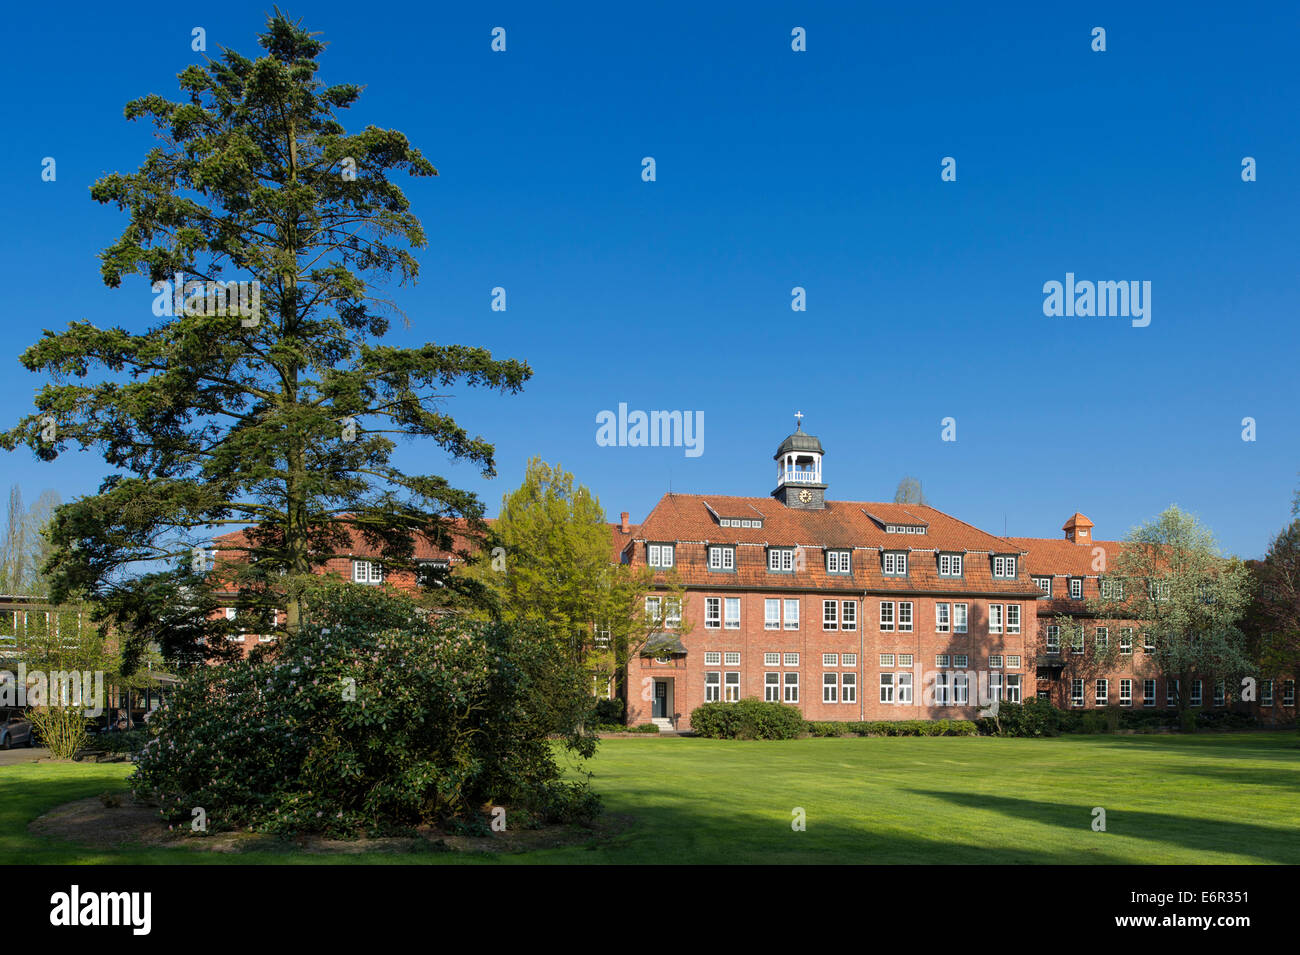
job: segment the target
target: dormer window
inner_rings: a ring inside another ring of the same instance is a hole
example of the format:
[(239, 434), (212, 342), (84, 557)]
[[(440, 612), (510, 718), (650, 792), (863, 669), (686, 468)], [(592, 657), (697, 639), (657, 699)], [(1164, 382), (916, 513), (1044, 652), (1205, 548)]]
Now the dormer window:
[(995, 556), (993, 559), (993, 575), (995, 578), (1008, 579), (1016, 578), (1016, 557), (1012, 556)]
[(363, 560), (352, 560), (352, 582), (363, 584), (378, 584), (383, 582), (383, 567), (379, 562)]
[(418, 585), (427, 587), (432, 585), (443, 586), (442, 575), (449, 567), (449, 561), (444, 559), (418, 561), (416, 576)]
[(768, 570), (772, 572), (793, 573), (795, 565), (795, 548), (771, 548), (768, 552)]
[(735, 547), (714, 545), (708, 548), (708, 569), (715, 571), (735, 571)]
[(949, 577), (961, 577), (963, 570), (963, 559), (961, 554), (940, 554), (938, 557), (938, 569), (940, 576)]
[(907, 573), (907, 552), (885, 552), (883, 555), (883, 574), (890, 576), (905, 576)]
[(1070, 599), (1077, 600), (1083, 599), (1083, 579), (1076, 577), (1069, 580), (1069, 593)]
[(1034, 585), (1042, 591), (1044, 595), (1051, 597), (1052, 593), (1052, 578), (1049, 576), (1037, 576), (1033, 578)]
[(827, 573), (834, 574), (851, 574), (851, 552), (847, 550), (826, 550), (826, 565)]
[(670, 568), (674, 566), (674, 544), (647, 544), (647, 565), (653, 568)]

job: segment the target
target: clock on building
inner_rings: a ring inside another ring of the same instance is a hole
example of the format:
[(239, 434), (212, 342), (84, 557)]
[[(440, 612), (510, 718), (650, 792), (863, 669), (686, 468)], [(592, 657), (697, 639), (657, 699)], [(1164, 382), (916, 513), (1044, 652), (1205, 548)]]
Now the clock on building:
[(812, 493), (809, 489), (805, 488), (800, 491), (798, 496), (800, 502), (806, 504), (810, 502), (812, 498)]

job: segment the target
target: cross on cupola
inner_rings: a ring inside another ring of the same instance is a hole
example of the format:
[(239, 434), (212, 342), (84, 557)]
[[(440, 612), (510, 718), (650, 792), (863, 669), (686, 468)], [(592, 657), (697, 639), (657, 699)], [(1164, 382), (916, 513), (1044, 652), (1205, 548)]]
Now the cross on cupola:
[(823, 447), (817, 438), (802, 431), (802, 419), (805, 415), (800, 411), (795, 412), (796, 430), (781, 443), (774, 458), (778, 465), (778, 476), (777, 487), (771, 494), (786, 506), (807, 509), (820, 509), (825, 507), (824, 492), (827, 486), (823, 481), (822, 469)]

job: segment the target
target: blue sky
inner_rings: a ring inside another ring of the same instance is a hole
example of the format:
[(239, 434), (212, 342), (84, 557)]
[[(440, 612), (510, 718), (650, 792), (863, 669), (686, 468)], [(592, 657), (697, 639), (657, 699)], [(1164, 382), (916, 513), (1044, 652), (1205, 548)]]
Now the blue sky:
[[(985, 5), (663, 4), (630, 7), (384, 3), (286, 4), (329, 42), (323, 78), (368, 85), (347, 123), (401, 128), (440, 169), (440, 178), (406, 184), (430, 238), (418, 284), (392, 290), (411, 322), (393, 341), (477, 344), (530, 363), (536, 375), (519, 397), (459, 392), (447, 406), (467, 428), (496, 442), (499, 477), (491, 481), (421, 445), (402, 449), (407, 467), (446, 474), (496, 509), (532, 454), (565, 466), (597, 492), (612, 518), (626, 509), (639, 521), (665, 491), (765, 495), (773, 486), (772, 454), (800, 409), (825, 446), (830, 498), (888, 501), (903, 474), (919, 476), (933, 504), (993, 533), (1053, 537), (1076, 509), (1112, 539), (1174, 502), (1202, 516), (1230, 552), (1257, 557), (1287, 520), (1300, 459), (1295, 382), (1299, 152), (1294, 111), (1300, 92), (1293, 47), (1300, 16), (1294, 4), (1195, 5), (1149, 10), (1125, 3)], [(143, 277), (112, 291), (100, 283), (96, 254), (120, 234), (125, 217), (88, 199), (88, 185), (107, 171), (135, 169), (152, 142), (147, 127), (122, 120), (124, 102), (149, 91), (176, 97), (175, 74), (191, 62), (190, 28), (204, 26), (209, 42), (252, 54), (269, 3), (133, 4), (130, 13), (96, 3), (8, 10), (6, 134), (0, 141), (9, 227), (0, 237), (9, 301), (0, 329), (0, 401), (9, 423), (28, 410), (38, 382), (15, 359), (42, 331), (79, 319), (143, 330), (153, 301)], [(1070, 272), (1082, 279), (1151, 281), (1152, 324), (1134, 329), (1125, 318), (1044, 317), (1042, 284)], [(681, 448), (598, 447), (595, 416), (618, 406), (704, 412), (704, 454), (688, 458)], [(44, 465), (25, 451), (0, 455), (0, 484), (21, 483), (28, 501), (49, 486), (67, 498), (94, 490), (106, 467), (92, 452)], [(792, 27), (807, 28), (808, 52), (790, 51)], [(1256, 157), (1259, 181), (1241, 182), (1242, 157)], [(939, 181), (943, 156), (957, 159), (957, 182)], [(790, 311), (792, 286), (807, 289), (807, 312)], [(508, 311), (490, 311), (490, 290), (505, 287)], [(641, 181), (641, 157), (656, 158), (657, 182)], [(489, 50), (494, 26), (507, 29), (507, 52)], [(1107, 52), (1090, 50), (1092, 27), (1107, 29)], [(57, 158), (57, 182), (40, 180), (44, 156)], [(957, 441), (940, 441), (942, 418), (956, 418)], [(1240, 439), (1245, 416), (1257, 420), (1257, 441)]]

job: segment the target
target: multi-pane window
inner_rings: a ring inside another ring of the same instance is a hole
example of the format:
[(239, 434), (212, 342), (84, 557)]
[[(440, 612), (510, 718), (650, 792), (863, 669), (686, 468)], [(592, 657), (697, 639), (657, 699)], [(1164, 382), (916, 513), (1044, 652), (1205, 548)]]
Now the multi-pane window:
[(1274, 705), (1274, 681), (1270, 679), (1261, 682), (1260, 705), (1270, 707)]
[(708, 566), (710, 570), (731, 571), (735, 569), (735, 549), (727, 546), (710, 546), (708, 556)]
[(705, 666), (716, 666), (721, 665), (721, 653), (717, 651), (706, 651), (705, 656)]
[(725, 613), (724, 620), (724, 629), (740, 629), (740, 597), (726, 597), (724, 604)]
[(839, 604), (837, 600), (823, 600), (823, 630), (828, 631), (834, 631), (838, 630), (838, 610)]
[(880, 703), (893, 703), (895, 698), (894, 674), (891, 672), (883, 672), (879, 674)]
[(832, 573), (849, 574), (851, 569), (850, 551), (844, 550), (829, 550), (826, 552), (827, 572)]
[(1193, 707), (1201, 707), (1203, 698), (1202, 693), (1202, 682), (1200, 679), (1192, 680), (1191, 689), (1191, 698), (1190, 705)]
[(648, 620), (652, 623), (660, 623), (662, 619), (662, 598), (655, 596), (647, 596), (645, 599), (645, 614)]
[(776, 652), (764, 652), (764, 666), (771, 667), (779, 666), (781, 657), (780, 653)]
[(966, 603), (955, 603), (953, 606), (953, 617), (954, 633), (966, 633), (968, 622), (968, 607)]
[(1156, 681), (1153, 679), (1145, 679), (1143, 682), (1143, 707), (1154, 707), (1156, 704)]
[(1080, 678), (1074, 678), (1071, 682), (1071, 705), (1076, 706), (1084, 706), (1084, 681)]
[(1009, 634), (1016, 634), (1020, 633), (1020, 605), (1016, 604), (1008, 604), (1006, 607), (1006, 632)]
[(949, 654), (936, 654), (936, 667), (940, 667), (945, 668), (951, 666), (951, 658)]
[(969, 662), (967, 654), (958, 654), (953, 656), (953, 666), (960, 668), (966, 668)]
[(799, 699), (799, 676), (797, 672), (787, 671), (784, 674), (784, 702), (789, 703), (798, 703)]
[(995, 556), (993, 559), (993, 576), (996, 578), (1014, 578), (1016, 575), (1016, 557), (1012, 556)]
[(908, 672), (900, 672), (896, 674), (896, 701), (900, 704), (910, 704), (913, 698), (912, 694), (913, 686), (913, 674)]
[(768, 702), (780, 702), (780, 674), (776, 672), (766, 672), (764, 676), (764, 699)]
[(724, 698), (725, 702), (737, 702), (740, 697), (740, 672), (730, 671), (725, 673)]
[(674, 629), (680, 626), (681, 622), (681, 600), (677, 597), (668, 597), (665, 601), (665, 615), (664, 624), (666, 629)]
[(1046, 596), (1050, 597), (1052, 592), (1052, 577), (1034, 577), (1033, 582)]
[(857, 688), (856, 679), (856, 673), (849, 672), (841, 673), (841, 702), (847, 704), (856, 703)]
[(706, 672), (705, 677), (705, 702), (717, 702), (720, 698), (721, 674), (718, 672)]
[(950, 625), (951, 609), (950, 604), (941, 602), (935, 604), (936, 618), (935, 626), (936, 632), (945, 633), (950, 631)]
[(823, 667), (835, 667), (839, 666), (839, 658), (837, 654), (829, 653), (823, 653)]
[(1103, 599), (1114, 600), (1122, 600), (1124, 594), (1122, 581), (1111, 579), (1104, 579), (1100, 581), (1100, 594)]
[(383, 568), (381, 563), (373, 561), (355, 560), (352, 562), (353, 572), (353, 582), (367, 584), (377, 584), (383, 582)]
[(1149, 632), (1143, 634), (1144, 652), (1150, 653), (1156, 650), (1154, 638)]
[(823, 703), (835, 703), (838, 699), (838, 674), (833, 672), (827, 672), (823, 674)]
[(990, 671), (988, 678), (988, 688), (992, 699), (1002, 699), (1002, 682), (1003, 674), (999, 671)]
[(967, 674), (961, 672), (953, 673), (953, 699), (952, 701), (954, 705), (967, 705), (969, 702), (969, 678)]
[(1119, 704), (1122, 706), (1132, 706), (1132, 679), (1121, 679), (1119, 682)]
[(1179, 681), (1166, 679), (1166, 706), (1173, 707), (1177, 705), (1179, 686)]
[(780, 599), (768, 598), (764, 602), (764, 608), (765, 612), (764, 621), (764, 628), (767, 630), (776, 630), (780, 629)]
[(913, 654), (899, 654), (897, 658), (897, 663), (900, 668), (909, 668), (913, 666)]
[(1083, 596), (1083, 579), (1078, 577), (1069, 579), (1069, 593), (1070, 599), (1077, 600), (1081, 600)]
[(705, 619), (704, 621), (706, 629), (717, 629), (721, 627), (721, 598), (715, 597), (705, 597)]
[(1296, 684), (1294, 680), (1285, 680), (1283, 686), (1283, 705), (1289, 707), (1294, 707), (1296, 704)]
[(1003, 665), (1003, 655), (989, 655), (989, 669), (1000, 669)]
[(1053, 653), (1059, 652), (1060, 646), (1060, 629), (1059, 625), (1048, 625), (1046, 628), (1046, 652)]
[(768, 566), (769, 571), (778, 572), (793, 572), (795, 561), (794, 548), (771, 548), (768, 554), (769, 561)]
[(1021, 665), (1021, 659), (1019, 655), (1008, 655), (1006, 658), (1006, 665), (1007, 669), (1019, 669)]
[(938, 560), (939, 573), (941, 576), (960, 577), (962, 574), (962, 556), (957, 554), (940, 554)]
[(1022, 699), (1021, 682), (1021, 676), (1018, 674), (1008, 674), (1006, 677), (1006, 701), (1014, 703), (1020, 703)]
[(882, 667), (893, 667), (895, 664), (895, 655), (892, 653), (883, 653), (879, 655), (879, 665)]
[(913, 628), (912, 615), (913, 606), (912, 602), (905, 601), (898, 604), (898, 628), (900, 632), (911, 632)]
[(842, 654), (841, 659), (842, 666), (847, 667), (856, 667), (857, 663), (857, 653), (847, 654)]
[(880, 605), (880, 618), (879, 629), (882, 631), (893, 631), (895, 626), (895, 620), (894, 615), (895, 605), (893, 601), (882, 601)]
[(845, 600), (841, 602), (841, 629), (844, 631), (857, 631), (856, 610), (857, 605), (855, 600)]
[(784, 655), (784, 666), (789, 667), (795, 667), (799, 666), (799, 653), (795, 652), (786, 652)]
[(1214, 690), (1214, 706), (1221, 707), (1226, 705), (1226, 689), (1224, 681), (1221, 680), (1215, 683)]
[(899, 576), (907, 575), (907, 556), (906, 552), (885, 552), (883, 555), (883, 571), (884, 575)]
[(1096, 705), (1101, 706), (1107, 705), (1109, 684), (1108, 679), (1102, 678), (1095, 681), (1095, 699)]
[(1133, 651), (1133, 632), (1132, 628), (1121, 628), (1119, 632), (1119, 647), (1121, 655), (1131, 655)]
[(1107, 627), (1097, 627), (1095, 633), (1095, 646), (1100, 650), (1108, 649), (1109, 644), (1109, 631)]
[(740, 665), (741, 655), (739, 651), (729, 651), (725, 653), (724, 659), (725, 665), (731, 667)]
[(950, 701), (948, 679), (948, 674), (943, 672), (939, 672), (935, 674), (935, 686), (934, 684), (935, 705), (949, 705)]
[(1071, 647), (1072, 653), (1081, 654), (1084, 652), (1084, 630), (1082, 626), (1072, 627), (1072, 638)]
[(1000, 604), (989, 604), (989, 622), (988, 627), (991, 634), (1002, 632), (1003, 624), (1003, 606)]
[(784, 617), (784, 628), (787, 630), (799, 630), (799, 610), (800, 602), (796, 597), (795, 599), (786, 599), (783, 601)]
[(650, 567), (667, 568), (674, 566), (674, 544), (647, 544), (647, 562)]

